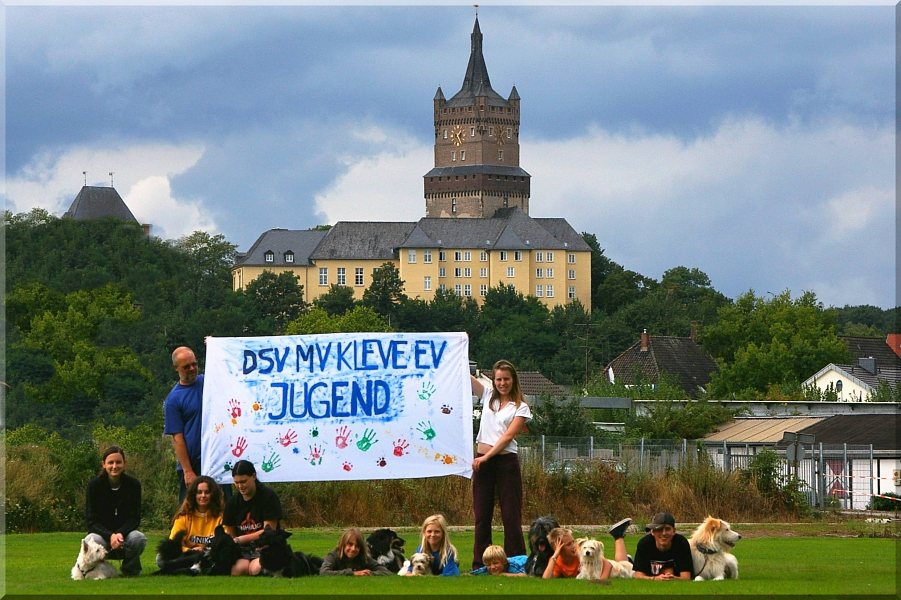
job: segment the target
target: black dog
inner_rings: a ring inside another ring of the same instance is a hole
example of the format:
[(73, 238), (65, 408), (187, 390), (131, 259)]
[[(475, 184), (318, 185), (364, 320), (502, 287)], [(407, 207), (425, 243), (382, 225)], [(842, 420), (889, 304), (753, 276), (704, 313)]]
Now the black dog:
[(395, 531), (385, 528), (375, 530), (367, 539), (366, 542), (369, 548), (371, 556), (380, 564), (384, 566), (394, 573), (399, 572), (402, 567), (405, 560), (404, 553), (404, 548), (405, 540), (399, 537)]
[(293, 551), (286, 539), (293, 534), (283, 529), (273, 529), (267, 526), (262, 535), (256, 540), (256, 545), (260, 550), (260, 562), (263, 573), (276, 577), (285, 577), (289, 578), (318, 575), (323, 561), (319, 557)]
[(204, 555), (201, 572), (210, 575), (230, 575), (232, 566), (242, 557), (242, 552), (240, 547), (235, 542), (233, 538), (225, 532), (223, 526), (220, 525), (216, 527), (213, 539)]
[(554, 516), (543, 516), (535, 519), (530, 526), (528, 539), (530, 550), (530, 555), (525, 565), (526, 575), (542, 577), (550, 558), (553, 554), (553, 550), (547, 537), (549, 532), (555, 528), (559, 527), (559, 523)]
[(204, 557), (204, 552), (197, 550), (182, 552), (182, 541), (187, 532), (179, 530), (174, 538), (162, 540), (157, 547), (157, 560), (160, 568), (156, 574), (169, 575), (198, 575), (202, 569), (201, 563)]

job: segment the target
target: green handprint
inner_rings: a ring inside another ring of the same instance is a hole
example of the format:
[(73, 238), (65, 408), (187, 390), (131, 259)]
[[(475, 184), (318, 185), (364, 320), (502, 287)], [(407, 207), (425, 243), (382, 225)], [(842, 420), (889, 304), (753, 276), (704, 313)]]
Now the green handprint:
[(274, 452), (273, 452), (268, 459), (263, 460), (261, 464), (262, 469), (266, 472), (270, 472), (279, 466), (280, 462), (280, 456)]
[(418, 396), (420, 400), (427, 401), (431, 398), (431, 396), (435, 393), (436, 389), (433, 383), (429, 381), (423, 383), (421, 388), (418, 392)]
[(357, 447), (362, 451), (368, 451), (377, 441), (375, 438), (375, 431), (371, 429), (366, 429), (363, 433), (363, 437), (356, 442)]
[(420, 421), (417, 426), (417, 430), (423, 434), (425, 441), (430, 441), (436, 437), (436, 433), (432, 426), (431, 421)]

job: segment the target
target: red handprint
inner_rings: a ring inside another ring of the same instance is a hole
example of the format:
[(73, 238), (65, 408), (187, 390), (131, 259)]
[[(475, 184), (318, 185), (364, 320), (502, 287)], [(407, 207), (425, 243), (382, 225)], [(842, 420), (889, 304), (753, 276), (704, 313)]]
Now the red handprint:
[(240, 405), (240, 401), (236, 399), (231, 399), (229, 402), (229, 407), (228, 412), (231, 417), (231, 421), (233, 425), (237, 423), (237, 419), (241, 416), (242, 413)]
[(290, 428), (283, 437), (280, 433), (277, 440), (283, 447), (287, 447), (293, 443), (297, 441), (297, 434)]
[(235, 457), (239, 457), (243, 454), (247, 447), (247, 441), (243, 436), (239, 436), (236, 441), (236, 444), (232, 448), (231, 452)]
[(400, 457), (408, 453), (406, 450), (410, 444), (404, 439), (398, 439), (394, 444), (393, 453), (395, 456)]
[(350, 434), (349, 428), (347, 426), (343, 426), (336, 430), (337, 434), (335, 441), (335, 446), (340, 449), (346, 448), (348, 444), (348, 438)]

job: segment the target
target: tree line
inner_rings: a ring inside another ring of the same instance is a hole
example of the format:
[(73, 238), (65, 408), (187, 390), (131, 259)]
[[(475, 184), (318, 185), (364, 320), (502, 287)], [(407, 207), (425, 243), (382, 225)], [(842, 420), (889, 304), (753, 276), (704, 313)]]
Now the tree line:
[[(56, 218), (40, 208), (27, 213), (3, 215), (6, 244), (6, 343), (7, 427), (14, 428), (30, 423), (75, 439), (88, 434), (94, 424), (129, 427), (145, 424), (162, 431), (162, 400), (175, 380), (169, 353), (180, 344), (197, 348), (202, 362), (203, 337), (318, 333), (342, 331), (466, 331), (470, 337), (470, 357), (484, 367), (504, 356), (523, 370), (539, 370), (554, 382), (601, 395), (605, 392), (600, 375), (606, 363), (634, 343), (644, 328), (654, 335), (686, 336), (696, 327), (701, 345), (717, 360), (721, 371), (713, 378), (708, 396), (715, 398), (806, 397), (799, 383), (826, 364), (850, 360), (838, 334), (883, 336), (895, 328), (898, 311), (868, 306), (825, 308), (810, 291), (793, 298), (789, 290), (767, 299), (749, 291), (733, 301), (714, 288), (703, 270), (679, 266), (667, 270), (659, 281), (629, 270), (608, 258), (593, 234), (582, 234), (591, 249), (592, 307), (575, 302), (551, 308), (507, 285), (489, 289), (483, 304), (439, 290), (430, 301), (405, 296), (397, 268), (389, 262), (376, 270), (362, 300), (354, 301), (351, 289), (334, 285), (311, 305), (304, 302), (302, 288), (291, 274), (265, 273), (239, 292), (231, 290), (231, 272), (237, 248), (222, 236), (198, 231), (175, 241), (145, 236), (140, 226), (115, 220), (80, 221)], [(645, 389), (652, 395), (666, 386)]]

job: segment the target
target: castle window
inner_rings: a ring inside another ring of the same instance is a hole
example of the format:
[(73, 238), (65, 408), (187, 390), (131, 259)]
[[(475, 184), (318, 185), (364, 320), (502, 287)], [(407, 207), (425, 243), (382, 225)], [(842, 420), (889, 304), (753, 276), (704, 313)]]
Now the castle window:
[(457, 268), (454, 269), (454, 276), (458, 278), (461, 277), (462, 277), (462, 268), (457, 267)]
[(424, 291), (430, 291), (432, 288), (431, 276), (424, 276), (423, 285)]
[(503, 150), (498, 150), (498, 161), (503, 161), (504, 159), (504, 154)]
[(361, 267), (355, 267), (355, 286), (364, 286), (364, 269)]
[(471, 137), (475, 137), (475, 132), (476, 134), (475, 127), (471, 127), (471, 131), (470, 135)]
[(431, 264), (432, 262), (432, 252), (430, 249), (427, 249), (423, 250), (423, 262), (426, 264)]
[(551, 298), (555, 297), (554, 296), (554, 290), (553, 285), (549, 284), (546, 287), (546, 297)]
[(287, 251), (284, 255), (284, 259), (286, 263), (294, 263), (294, 253), (291, 251)]
[(488, 288), (487, 284), (481, 284), (479, 287), (479, 295), (484, 298), (487, 294), (487, 290)]
[(535, 292), (535, 296), (539, 298), (545, 297), (544, 296), (544, 286), (542, 285), (536, 285)]
[(511, 278), (515, 277), (515, 267), (507, 267), (507, 278)]
[(573, 280), (577, 279), (576, 278), (576, 272), (574, 269), (570, 269), (568, 272), (568, 279)]
[(480, 277), (483, 278), (487, 278), (488, 276), (488, 269), (483, 267), (484, 268), (480, 268)]
[(264, 255), (264, 261), (267, 263), (273, 263), (274, 261), (274, 253), (271, 251), (267, 251)]
[(506, 251), (500, 251), (500, 261), (507, 261), (508, 259), (508, 252)]
[(553, 278), (554, 276), (554, 269), (552, 268), (547, 268), (545, 272), (547, 278)]
[(439, 270), (439, 278), (445, 278), (446, 276), (446, 268), (444, 267), (440, 267)]
[(493, 126), (489, 126), (488, 131), (489, 136), (494, 136), (494, 130)]
[(447, 139), (448, 137), (448, 133), (447, 129), (444, 129), (443, 132), (443, 139)]
[(454, 254), (454, 260), (458, 262), (462, 260), (462, 257), (463, 255), (461, 251), (455, 251)]
[(463, 256), (464, 263), (465, 262), (470, 262), (471, 260), (471, 251), (464, 251)]
[(461, 296), (462, 294), (462, 288), (461, 284), (456, 284), (454, 287), (454, 292), (457, 296)]
[(569, 286), (568, 289), (568, 298), (571, 299), (575, 299), (576, 297), (576, 290), (575, 286)]
[(567, 262), (570, 264), (575, 264), (576, 262), (576, 257), (575, 253), (569, 253), (567, 257)]
[(465, 284), (464, 287), (463, 295), (467, 297), (471, 297), (472, 295), (472, 286), (469, 284)]
[(543, 262), (544, 258), (544, 253), (538, 250), (535, 254), (535, 261), (538, 262)]
[(444, 250), (439, 250), (439, 261), (442, 262), (446, 261), (446, 251)]
[(461, 150), (461, 161), (465, 161), (465, 154), (466, 154), (465, 150)]
[(552, 251), (548, 251), (546, 254), (546, 262), (554, 262), (554, 254)]
[(485, 251), (481, 251), (480, 254), (480, 262), (487, 262), (488, 260), (488, 253)]
[(472, 276), (472, 272), (471, 268), (464, 268), (464, 277), (467, 278), (471, 278)]
[(536, 278), (543, 278), (544, 276), (544, 272), (542, 268), (537, 268), (536, 271)]
[(337, 267), (337, 279), (336, 283), (341, 286), (346, 286), (346, 267)]
[(415, 249), (409, 249), (408, 252), (408, 263), (410, 264), (414, 264), (417, 262), (417, 258), (416, 251)]
[(328, 269), (325, 267), (320, 267), (319, 272), (319, 286), (328, 286)]
[(452, 151), (452, 161), (456, 161), (456, 151)]
[(522, 251), (516, 250), (518, 251), (514, 251), (514, 260), (517, 261), (521, 261), (522, 259)]
[(451, 210), (452, 214), (456, 214), (457, 210), (457, 200), (454, 198), (452, 201), (452, 205)]

